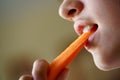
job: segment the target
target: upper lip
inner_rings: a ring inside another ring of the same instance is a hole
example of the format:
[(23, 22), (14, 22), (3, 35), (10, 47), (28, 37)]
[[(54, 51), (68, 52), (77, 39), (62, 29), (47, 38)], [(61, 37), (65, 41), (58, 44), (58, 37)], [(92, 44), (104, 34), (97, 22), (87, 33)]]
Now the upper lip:
[(81, 35), (83, 33), (83, 29), (87, 26), (88, 26), (88, 25), (92, 27), (92, 26), (95, 24), (89, 21), (79, 19), (75, 19), (77, 20), (74, 20), (74, 26), (75, 32), (79, 35)]

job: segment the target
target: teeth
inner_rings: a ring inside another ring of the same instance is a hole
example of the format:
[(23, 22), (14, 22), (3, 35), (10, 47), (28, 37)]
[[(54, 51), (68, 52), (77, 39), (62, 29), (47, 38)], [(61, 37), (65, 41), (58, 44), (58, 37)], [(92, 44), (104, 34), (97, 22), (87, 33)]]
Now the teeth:
[(83, 32), (83, 33), (88, 32), (91, 30), (92, 26), (88, 25), (84, 27)]

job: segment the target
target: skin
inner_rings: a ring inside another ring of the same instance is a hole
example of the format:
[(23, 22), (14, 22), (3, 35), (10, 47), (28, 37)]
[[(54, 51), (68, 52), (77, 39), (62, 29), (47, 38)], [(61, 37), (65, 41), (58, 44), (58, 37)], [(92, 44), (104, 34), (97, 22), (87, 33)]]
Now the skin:
[(120, 15), (120, 1), (118, 0), (64, 0), (61, 6), (60, 7), (59, 13), (62, 18), (72, 21), (75, 23), (74, 26), (76, 32), (80, 35), (80, 33), (79, 28), (82, 26), (76, 26), (76, 23), (84, 26), (88, 25), (97, 24), (98, 26), (98, 28), (94, 34), (90, 37), (87, 46), (86, 44), (86, 49), (91, 53), (92, 53), (93, 58), (96, 65), (99, 69), (107, 71), (112, 69), (119, 68), (120, 66), (120, 40), (119, 42), (120, 36), (119, 34), (120, 30), (120, 19), (119, 21)]
[[(119, 21), (120, 15), (120, 0), (64, 0), (59, 9), (59, 13), (61, 17), (67, 20), (75, 22), (74, 23), (74, 28), (77, 34), (80, 35), (80, 31), (79, 30), (80, 26), (75, 26), (78, 25), (78, 24), (84, 26), (97, 24), (98, 26), (98, 27), (95, 33), (88, 39), (88, 43), (85, 47), (92, 55), (96, 66), (100, 69), (106, 71), (118, 68), (120, 68), (120, 40), (119, 42), (120, 36), (120, 19)], [(33, 66), (32, 75), (25, 75), (21, 76), (19, 80), (46, 80), (47, 77), (48, 65), (47, 61), (43, 60), (36, 60)], [(66, 79), (68, 75), (69, 71), (66, 67), (60, 74), (56, 80), (66, 80)]]
[[(29, 74), (23, 75), (18, 79), (21, 80), (47, 80), (47, 74), (49, 66), (48, 62), (46, 60), (42, 59), (39, 59), (35, 61), (33, 65), (32, 74)], [(56, 80), (66, 80), (69, 74), (69, 69), (68, 68), (64, 68), (58, 76)]]

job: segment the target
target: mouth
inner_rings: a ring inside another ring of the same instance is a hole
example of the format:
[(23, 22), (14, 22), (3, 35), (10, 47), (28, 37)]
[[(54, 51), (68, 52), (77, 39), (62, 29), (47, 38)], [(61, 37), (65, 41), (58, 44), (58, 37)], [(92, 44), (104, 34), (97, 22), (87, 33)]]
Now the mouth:
[(88, 23), (80, 25), (82, 24), (79, 23), (75, 23), (74, 26), (75, 32), (79, 35), (84, 34), (82, 33), (92, 30), (96, 31), (89, 37), (87, 44), (85, 46), (88, 50), (92, 45), (91, 44), (93, 43), (96, 32), (98, 28), (98, 24), (88, 24)]
[(74, 23), (74, 28), (76, 33), (79, 35), (83, 34), (85, 32), (92, 30), (96, 31), (98, 29), (98, 25), (96, 24), (88, 24), (84, 25), (86, 24), (81, 25), (76, 23), (75, 25)]

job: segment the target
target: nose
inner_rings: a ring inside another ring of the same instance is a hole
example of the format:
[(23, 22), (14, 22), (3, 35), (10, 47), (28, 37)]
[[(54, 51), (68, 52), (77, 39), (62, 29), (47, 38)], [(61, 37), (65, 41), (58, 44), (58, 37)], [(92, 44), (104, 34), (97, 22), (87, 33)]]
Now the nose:
[(79, 0), (64, 0), (59, 9), (59, 14), (62, 18), (72, 21), (70, 20), (74, 20), (72, 19), (79, 14), (83, 9), (83, 7), (84, 7), (82, 2)]

